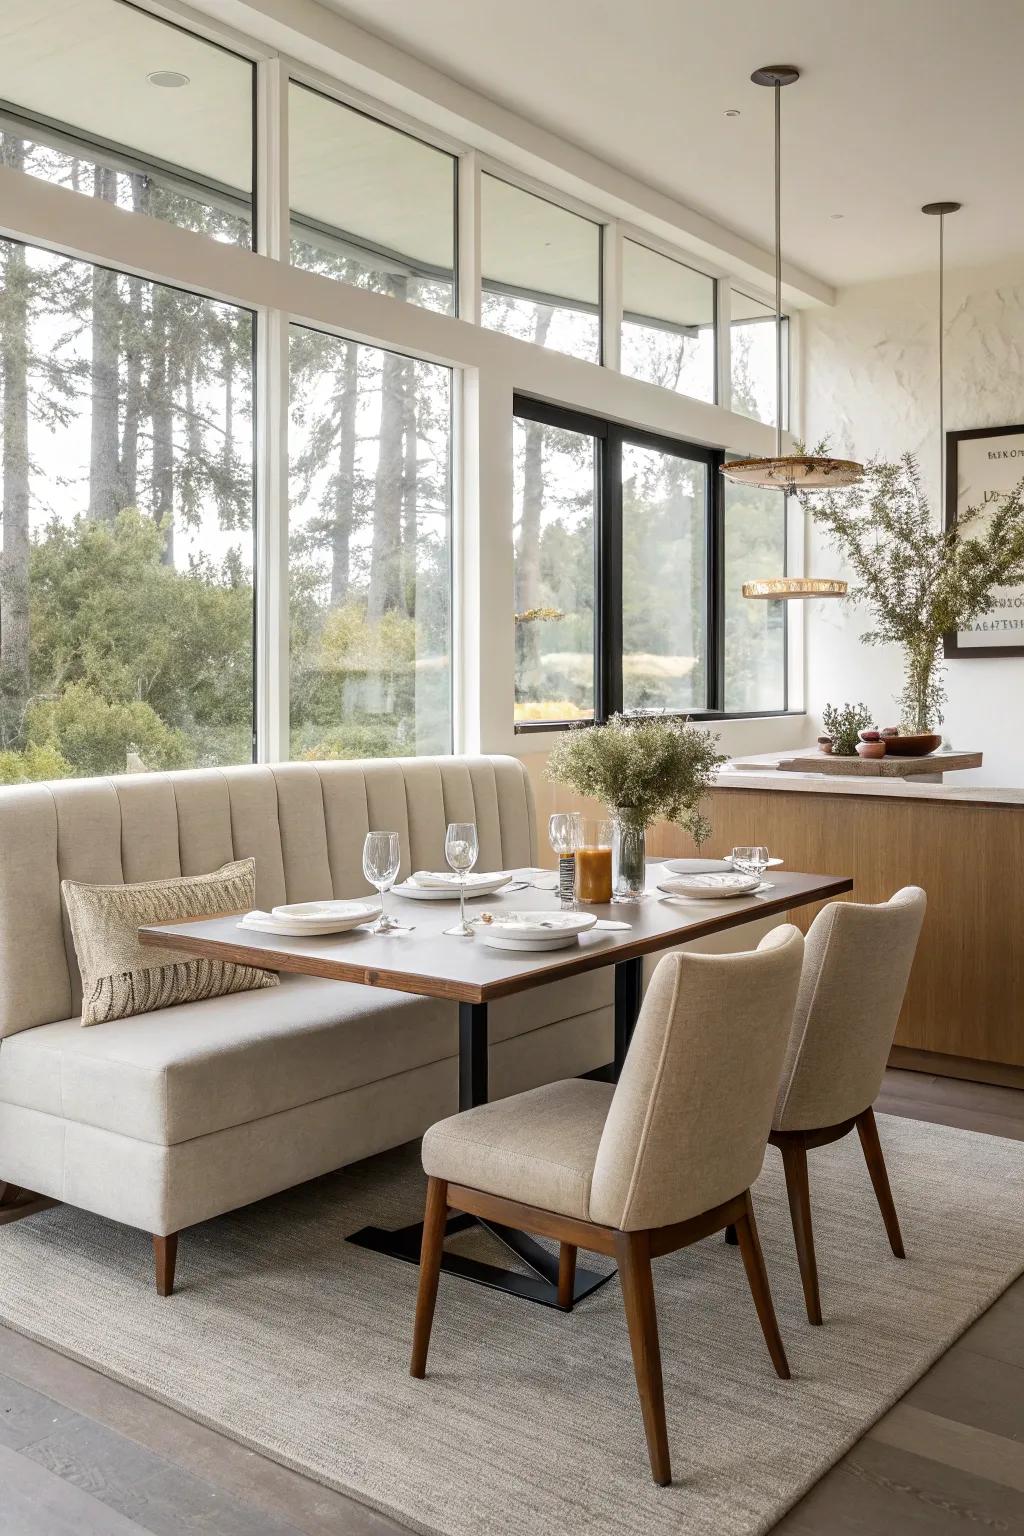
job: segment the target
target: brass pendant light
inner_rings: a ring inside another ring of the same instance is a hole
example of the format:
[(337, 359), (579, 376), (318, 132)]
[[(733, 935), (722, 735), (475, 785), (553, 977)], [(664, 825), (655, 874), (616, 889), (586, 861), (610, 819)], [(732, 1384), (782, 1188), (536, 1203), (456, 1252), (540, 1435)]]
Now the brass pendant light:
[[(799, 489), (834, 488), (858, 484), (863, 477), (863, 466), (853, 461), (826, 456), (784, 455), (782, 446), (783, 380), (781, 270), (781, 89), (799, 79), (799, 71), (794, 65), (775, 65), (758, 68), (751, 75), (752, 83), (774, 89), (775, 328), (776, 332), (776, 452), (774, 457), (741, 459), (725, 462), (720, 471), (732, 483), (779, 490), (787, 494)], [(845, 597), (848, 589), (846, 581), (808, 577), (785, 577), (747, 582), (741, 587), (744, 598), (775, 600)]]
[(823, 456), (784, 455), (782, 444), (783, 357), (782, 348), (781, 251), (781, 89), (799, 80), (799, 70), (792, 64), (759, 67), (751, 75), (751, 82), (774, 90), (774, 179), (775, 269), (776, 383), (776, 454), (772, 457), (733, 460), (722, 466), (721, 474), (734, 483), (791, 492), (797, 489), (828, 488), (857, 484), (863, 477), (863, 467), (853, 461)]

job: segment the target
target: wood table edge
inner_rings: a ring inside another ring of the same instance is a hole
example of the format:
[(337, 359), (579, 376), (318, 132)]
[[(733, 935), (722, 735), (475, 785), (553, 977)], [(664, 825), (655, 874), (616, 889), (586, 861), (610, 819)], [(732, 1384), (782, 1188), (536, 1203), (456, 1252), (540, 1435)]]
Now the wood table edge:
[[(756, 914), (749, 906), (738, 907), (734, 914), (718, 914), (688, 927), (685, 937), (655, 935), (618, 944), (612, 958), (606, 949), (581, 950), (574, 960), (557, 962), (517, 976), (482, 984), (471, 984), (378, 967), (260, 948), (261, 963), (257, 968), (386, 988), (405, 993), (458, 1002), (486, 1003), (531, 990), (533, 986), (586, 973), (591, 970), (635, 959), (741, 925), (758, 915), (771, 916), (853, 890), (853, 877), (828, 877), (810, 891), (789, 893), (758, 904)], [(190, 938), (187, 934), (170, 933), (154, 925), (139, 928), (139, 941), (144, 945), (183, 950), (194, 955), (254, 967), (253, 950), (242, 946), (234, 950), (226, 940)], [(182, 920), (179, 926), (216, 920), (208, 917)]]

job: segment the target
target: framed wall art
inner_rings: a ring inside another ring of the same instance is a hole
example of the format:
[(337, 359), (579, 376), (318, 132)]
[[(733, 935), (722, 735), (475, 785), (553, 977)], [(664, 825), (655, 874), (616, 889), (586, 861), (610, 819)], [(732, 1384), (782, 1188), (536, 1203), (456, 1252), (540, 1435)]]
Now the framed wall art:
[[(981, 519), (973, 527), (981, 528), (987, 511), (991, 512), (998, 501), (1024, 478), (1024, 425), (946, 432), (946, 528), (953, 528), (969, 507), (981, 509)], [(968, 628), (946, 635), (943, 649), (947, 658), (990, 658), (1004, 656), (1024, 656), (1024, 586), (996, 588), (993, 610), (978, 617)]]

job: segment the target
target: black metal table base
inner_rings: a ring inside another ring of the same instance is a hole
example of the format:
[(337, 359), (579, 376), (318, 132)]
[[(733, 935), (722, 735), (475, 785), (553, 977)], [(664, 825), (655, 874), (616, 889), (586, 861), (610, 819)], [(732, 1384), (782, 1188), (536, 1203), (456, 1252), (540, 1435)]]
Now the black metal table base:
[[(460, 1212), (449, 1217), (446, 1227), (446, 1237), (478, 1224), (501, 1242), (527, 1266), (530, 1272), (525, 1274), (460, 1254), (445, 1252), (442, 1259), (442, 1272), (458, 1276), (484, 1286), (563, 1311), (572, 1309), (560, 1307), (557, 1297), (558, 1257), (526, 1234)], [(369, 1226), (351, 1235), (348, 1240), (356, 1245), (419, 1265), (423, 1223), (414, 1223), (395, 1231)], [(601, 1273), (577, 1267), (572, 1305), (585, 1298), (615, 1276), (616, 1269)]]
[[(482, 1285), (561, 1310), (557, 1297), (558, 1257), (527, 1234), (462, 1213), (450, 1215), (445, 1231), (449, 1236), (479, 1223), (527, 1266), (529, 1273), (525, 1274), (454, 1253), (443, 1253), (442, 1270)], [(460, 1003), (459, 1111), (488, 1103), (488, 1012), (486, 1003)], [(623, 961), (615, 966), (615, 1047), (613, 1075), (616, 1082), (625, 1060), (642, 997), (642, 958)], [(362, 1247), (418, 1265), (420, 1258), (423, 1224), (419, 1222), (394, 1231), (369, 1226), (349, 1236), (348, 1241)], [(600, 1273), (576, 1268), (573, 1305), (613, 1278), (617, 1270)]]

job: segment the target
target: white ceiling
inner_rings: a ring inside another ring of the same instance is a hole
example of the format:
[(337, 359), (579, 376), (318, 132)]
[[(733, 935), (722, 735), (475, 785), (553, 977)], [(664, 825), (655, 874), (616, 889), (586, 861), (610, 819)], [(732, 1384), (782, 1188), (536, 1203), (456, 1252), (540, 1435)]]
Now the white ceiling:
[(957, 266), (1024, 257), (1024, 76), (1024, 0), (685, 0), (401, 0), (322, 0), (328, 7), (522, 115), (762, 245), (771, 240), (771, 94), (748, 83), (751, 69), (770, 62), (793, 62), (804, 77), (783, 93), (784, 245), (788, 257), (828, 282), (843, 284), (928, 269), (935, 261), (936, 228), (918, 212), (923, 201), (962, 200), (965, 210), (947, 225), (947, 260)]

